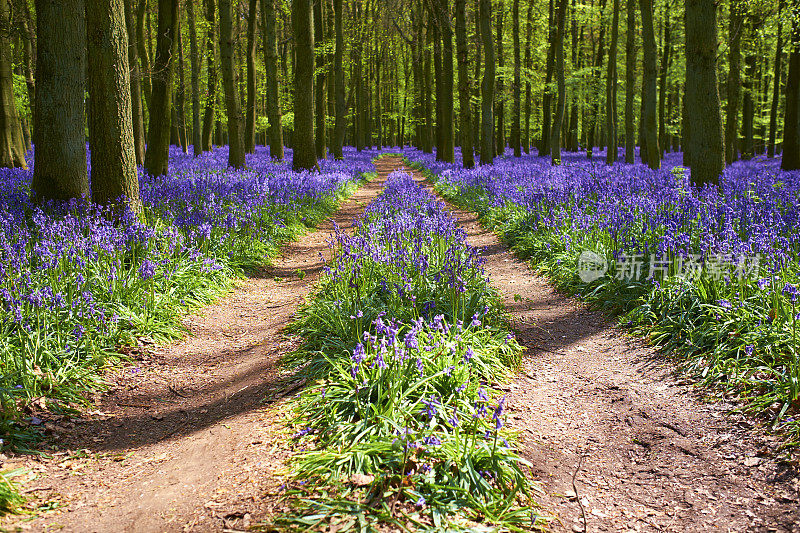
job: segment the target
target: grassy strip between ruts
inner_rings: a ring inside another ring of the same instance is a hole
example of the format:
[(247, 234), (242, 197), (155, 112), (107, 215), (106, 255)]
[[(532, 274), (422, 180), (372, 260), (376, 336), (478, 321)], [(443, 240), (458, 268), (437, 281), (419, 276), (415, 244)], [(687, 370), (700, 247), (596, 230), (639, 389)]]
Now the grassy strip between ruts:
[(484, 275), (481, 256), (466, 243), (465, 235), (444, 207), (403, 172), (391, 173), (384, 191), (357, 221), (353, 236), (336, 230), (333, 259), (326, 268), (316, 295), (301, 311), (291, 329), (303, 337), (305, 345), (289, 359), (317, 379), (296, 401), (295, 438), (298, 450), (291, 463), (293, 477), (285, 494), (291, 510), (263, 528), (304, 529), (331, 526), (339, 530), (379, 530), (381, 525), (410, 530), (527, 530), (543, 523), (531, 498), (537, 489), (526, 472), (529, 465), (513, 451), (513, 436), (504, 427), (505, 399), (496, 385), (507, 379), (519, 362), (522, 350), (507, 329), (499, 299)]
[[(105, 385), (102, 375), (106, 367), (124, 359), (128, 346), (135, 346), (141, 337), (161, 344), (184, 334), (179, 318), (191, 310), (206, 305), (231, 288), (235, 278), (270, 261), (280, 243), (294, 238), (334, 211), (358, 187), (360, 180), (350, 180), (317, 196), (298, 199), (292, 206), (264, 200), (258, 209), (239, 219), (234, 229), (208, 222), (197, 229), (180, 228), (172, 222), (177, 213), (191, 209), (213, 211), (206, 216), (225, 219), (227, 206), (236, 199), (218, 196), (216, 206), (188, 205), (193, 200), (184, 198), (146, 208), (143, 221), (133, 218), (117, 221), (108, 218), (96, 207), (75, 205), (31, 212), (30, 236), (17, 246), (26, 251), (27, 263), (19, 262), (20, 281), (6, 294), (17, 303), (20, 321), (5, 321), (0, 334), (0, 405), (0, 433), (5, 443), (23, 451), (36, 438), (43, 411), (70, 412), (87, 402), (87, 392), (102, 390)], [(225, 181), (225, 174), (212, 179)], [(27, 292), (31, 297), (16, 296)]]
[[(437, 191), (450, 201), (479, 215), (482, 224), (497, 232), (519, 257), (530, 260), (535, 269), (546, 276), (564, 293), (578, 296), (595, 307), (620, 317), (620, 324), (645, 337), (655, 345), (676, 356), (681, 370), (712, 390), (726, 390), (742, 399), (746, 410), (764, 417), (771, 427), (785, 435), (785, 446), (789, 452), (800, 443), (800, 370), (796, 323), (800, 317), (795, 301), (794, 285), (783, 285), (793, 277), (787, 268), (786, 279), (776, 276), (752, 283), (713, 279), (704, 273), (693, 278), (670, 276), (658, 281), (617, 279), (613, 274), (587, 283), (577, 276), (577, 250), (595, 250), (602, 257), (614, 246), (602, 244), (609, 238), (601, 232), (570, 228), (568, 216), (563, 227), (531, 223), (531, 209), (510, 201), (499, 201), (480, 186), (458, 187), (434, 174), (417, 162), (407, 162), (434, 182)], [(646, 272), (652, 266), (647, 263), (640, 267)], [(557, 205), (541, 209), (558, 209)]]

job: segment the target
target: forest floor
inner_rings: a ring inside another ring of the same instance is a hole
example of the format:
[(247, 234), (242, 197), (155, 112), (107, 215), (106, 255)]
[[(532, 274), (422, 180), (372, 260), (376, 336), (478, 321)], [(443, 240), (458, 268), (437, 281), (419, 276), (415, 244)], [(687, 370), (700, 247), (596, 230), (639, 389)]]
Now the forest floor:
[[(735, 413), (735, 405), (725, 401), (705, 402), (698, 391), (673, 374), (674, 363), (616, 327), (609, 319), (560, 294), (501, 244), (497, 236), (481, 227), (474, 214), (451, 207), (473, 246), (482, 248), (488, 275), (505, 300), (519, 341), (528, 349), (517, 379), (508, 385), (509, 425), (520, 433), (522, 454), (530, 461), (543, 492), (536, 497), (556, 531), (800, 531), (800, 478), (795, 463), (779, 460), (778, 440), (754, 426), (753, 420)], [(47, 421), (51, 437), (61, 450), (48, 459), (6, 458), (3, 468), (22, 465), (38, 475), (24, 488), (43, 508), (56, 507), (28, 521), (2, 524), (34, 531), (240, 531), (279, 510), (278, 493), (289, 452), (285, 401), (303, 387), (303, 380), (277, 366), (278, 357), (296, 346), (281, 331), (317, 280), (333, 223), (329, 222), (286, 247), (274, 266), (242, 281), (230, 295), (185, 320), (191, 334), (186, 340), (164, 347), (142, 347), (140, 361), (113, 375), (112, 387), (88, 418)], [(380, 178), (362, 187), (331, 219), (345, 229), (379, 191), (389, 171), (405, 166), (399, 158), (384, 157), (375, 164)]]

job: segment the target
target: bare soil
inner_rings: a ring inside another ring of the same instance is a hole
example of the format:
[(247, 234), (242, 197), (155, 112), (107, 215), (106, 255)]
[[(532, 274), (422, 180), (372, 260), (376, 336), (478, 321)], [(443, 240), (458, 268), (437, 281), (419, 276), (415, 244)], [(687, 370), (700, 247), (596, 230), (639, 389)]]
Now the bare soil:
[(23, 487), (36, 506), (57, 507), (28, 521), (8, 518), (2, 527), (35, 531), (114, 532), (211, 531), (244, 530), (258, 518), (272, 513), (279, 492), (285, 460), (289, 454), (285, 401), (302, 388), (303, 380), (277, 365), (280, 356), (296, 348), (296, 341), (282, 333), (299, 305), (312, 290), (322, 268), (322, 256), (329, 256), (328, 241), (335, 223), (345, 229), (384, 186), (381, 177), (360, 187), (347, 203), (319, 228), (284, 246), (272, 266), (247, 277), (226, 297), (183, 320), (190, 333), (185, 340), (163, 347), (143, 346), (136, 362), (108, 376), (111, 386), (92, 412), (78, 418), (54, 418), (45, 420), (50, 444), (57, 447), (51, 458), (6, 457), (2, 468), (24, 466), (37, 476)]
[[(609, 318), (554, 290), (547, 280), (533, 272), (525, 262), (516, 258), (496, 235), (481, 226), (475, 214), (448, 205), (473, 246), (482, 249), (486, 271), (507, 305), (518, 340), (526, 349), (523, 366), (516, 380), (508, 386), (509, 425), (520, 433), (523, 456), (533, 465), (532, 474), (541, 484), (542, 513), (553, 517), (552, 531), (800, 531), (800, 481), (796, 457), (789, 461), (778, 459), (780, 439), (756, 428), (754, 420), (733, 412), (737, 405), (717, 398), (701, 398), (699, 391), (675, 372), (675, 364), (665, 356), (615, 326)], [(418, 181), (424, 179), (418, 172), (406, 168)]]

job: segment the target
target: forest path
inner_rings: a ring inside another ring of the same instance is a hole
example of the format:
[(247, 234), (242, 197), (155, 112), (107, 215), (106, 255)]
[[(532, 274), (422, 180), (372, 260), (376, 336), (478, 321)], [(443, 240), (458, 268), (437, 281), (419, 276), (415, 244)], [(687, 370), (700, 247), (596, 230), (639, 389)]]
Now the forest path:
[(121, 532), (205, 531), (244, 530), (260, 517), (270, 513), (279, 485), (288, 447), (283, 402), (303, 386), (303, 381), (277, 365), (278, 357), (294, 348), (293, 341), (281, 333), (304, 298), (311, 292), (323, 266), (322, 256), (329, 256), (328, 241), (335, 223), (345, 230), (382, 189), (384, 180), (379, 178), (362, 185), (340, 209), (316, 229), (285, 245), (272, 266), (239, 282), (234, 291), (184, 320), (191, 334), (182, 341), (163, 347), (147, 347), (136, 366), (129, 366), (110, 376), (112, 385), (88, 420), (68, 420), (51, 435), (61, 450), (51, 459), (28, 459), (25, 465), (40, 477), (25, 486), (29, 496), (35, 496), (38, 503), (57, 502), (61, 508), (17, 524), (30, 531)]
[[(526, 263), (515, 258), (497, 236), (480, 225), (475, 214), (449, 205), (472, 245), (482, 249), (491, 282), (501, 293), (520, 343), (527, 349), (518, 378), (508, 386), (509, 426), (521, 433), (521, 454), (533, 464), (533, 473), (545, 492), (537, 497), (545, 514), (553, 515), (552, 531), (800, 531), (800, 480), (796, 469), (773, 461), (777, 440), (753, 430), (751, 420), (731, 413), (734, 406), (725, 402), (706, 403), (697, 398), (697, 392), (674, 376), (674, 365), (650, 347), (614, 326), (606, 317), (555, 291), (547, 280), (535, 274)], [(385, 164), (412, 172), (417, 181), (424, 179), (419, 172), (408, 169), (399, 158), (386, 158)]]

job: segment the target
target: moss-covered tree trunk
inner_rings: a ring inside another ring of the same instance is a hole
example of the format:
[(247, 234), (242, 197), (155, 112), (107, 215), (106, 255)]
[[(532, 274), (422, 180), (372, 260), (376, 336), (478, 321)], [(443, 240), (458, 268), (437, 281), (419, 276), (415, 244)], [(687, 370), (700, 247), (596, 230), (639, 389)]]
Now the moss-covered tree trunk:
[(664, 12), (663, 35), (663, 41), (660, 71), (658, 112), (659, 128), (658, 139), (659, 137), (660, 156), (669, 148), (669, 141), (666, 129), (668, 115), (666, 106), (668, 97), (668, 76), (672, 58), (671, 16), (669, 8), (665, 8)]
[[(201, 140), (203, 152), (212, 150), (213, 137), (216, 120), (215, 113), (217, 97), (218, 75), (217, 71), (216, 48), (216, 0), (205, 0), (205, 17), (207, 29), (206, 42), (207, 84), (207, 91), (206, 100), (203, 117), (203, 127)], [(263, 0), (264, 4), (272, 0)]]
[(613, 0), (613, 10), (609, 51), (607, 66), (606, 93), (606, 128), (607, 144), (606, 163), (610, 165), (614, 163), (617, 159), (618, 154), (617, 145), (617, 109), (616, 104), (617, 82), (617, 49), (619, 17), (619, 0)]
[(280, 160), (284, 159), (283, 131), (281, 121), (280, 99), (278, 81), (278, 62), (275, 0), (261, 0), (262, 28), (265, 51), (265, 68), (266, 112), (269, 125), (268, 133), (270, 148), (270, 155), (272, 159)]
[(130, 70), (130, 82), (131, 104), (134, 144), (134, 149), (137, 165), (143, 164), (145, 148), (145, 135), (142, 104), (141, 79), (138, 56), (137, 46), (135, 38), (135, 16), (133, 0), (125, 0), (125, 16), (127, 35), (129, 36), (128, 47), (128, 63)]
[(244, 133), (242, 126), (241, 106), (238, 85), (237, 69), (234, 63), (234, 42), (232, 4), (231, 0), (220, 0), (219, 4), (220, 22), (220, 56), (227, 117), (229, 154), (228, 159), (228, 166), (234, 168), (243, 168), (245, 164)]
[[(531, 140), (530, 136), (531, 128), (531, 110), (532, 88), (530, 79), (530, 75), (526, 72), (525, 81), (524, 113), (525, 119), (524, 131), (522, 135), (522, 146), (526, 154), (530, 152)], [(524, 58), (524, 68), (528, 71), (532, 66), (531, 61), (532, 27), (533, 2), (529, 1), (528, 6), (526, 20), (526, 40)]]
[(158, 24), (156, 49), (152, 75), (152, 95), (149, 113), (148, 141), (146, 150), (144, 168), (150, 175), (157, 176), (166, 174), (168, 170), (168, 152), (169, 148), (172, 104), (172, 90), (174, 71), (174, 57), (177, 43), (176, 32), (180, 15), (180, 0), (159, 0), (158, 6)]
[(474, 157), (472, 123), (470, 100), (469, 59), (469, 52), (467, 46), (466, 23), (466, 0), (455, 0), (455, 16), (456, 20), (455, 27), (457, 56), (458, 60), (458, 84), (460, 115), (460, 141), (462, 156), (462, 163), (465, 169), (474, 167)]
[(521, 63), (519, 21), (519, 0), (513, 0), (512, 9), (512, 27), (513, 49), (514, 59), (513, 98), (512, 119), (510, 141), (515, 157), (521, 157)]
[[(495, 131), (495, 150), (498, 155), (504, 155), (506, 146), (505, 127), (505, 84), (502, 76), (498, 76), (496, 80), (495, 113), (496, 124)], [(503, 41), (503, 24), (505, 15), (504, 0), (499, 0), (498, 8), (496, 14), (496, 50), (495, 50), (497, 65), (502, 74), (505, 67), (505, 63)]]
[(778, 116), (778, 111), (780, 100), (780, 95), (782, 68), (783, 42), (782, 30), (783, 30), (781, 15), (785, 4), (785, 0), (779, 0), (778, 17), (776, 46), (774, 59), (772, 97), (769, 121), (769, 136), (767, 144), (767, 154), (769, 158), (774, 157), (777, 134)]
[[(315, 82), (315, 147), (317, 159), (325, 159), (327, 155), (326, 104), (327, 90), (327, 78), (326, 74), (327, 66), (324, 62), (323, 58), (323, 65), (317, 65), (317, 72)], [(312, 0), (314, 3), (313, 9), (314, 27), (314, 40), (318, 45), (324, 43), (325, 38), (324, 31), (325, 18), (326, 14), (324, 8), (324, 0)]]
[(634, 102), (635, 98), (636, 68), (637, 53), (635, 40), (636, 36), (636, 0), (626, 0), (626, 72), (625, 105), (625, 163), (632, 164), (635, 160), (635, 147), (636, 143), (635, 120)]
[(687, 0), (685, 15), (686, 47), (686, 76), (684, 121), (684, 165), (691, 168), (691, 181), (698, 186), (718, 183), (720, 174), (725, 167), (723, 131), (717, 81), (717, 21), (715, 0)]
[(38, 144), (32, 186), (33, 193), (37, 200), (83, 198), (89, 198), (89, 187), (86, 155), (84, 102), (86, 67), (86, 30), (83, 0), (73, 0), (56, 2), (42, 0), (36, 2), (38, 47), (36, 62), (37, 84), (34, 125)]
[(258, 0), (249, 0), (247, 32), (246, 71), (246, 91), (245, 124), (244, 141), (246, 153), (253, 153), (255, 149), (256, 109), (256, 69), (255, 65), (256, 45), (256, 29)]
[(335, 40), (334, 65), (335, 105), (335, 122), (332, 149), (335, 158), (341, 160), (343, 156), (342, 150), (344, 142), (344, 138), (346, 127), (346, 122), (345, 79), (343, 65), (344, 47), (343, 24), (343, 9), (342, 0), (333, 0), (334, 12)]
[(0, 167), (18, 167), (27, 168), (25, 157), (26, 150), (24, 137), (14, 95), (12, 65), (11, 36), (13, 32), (10, 6), (7, 0), (0, 0)]
[(197, 38), (194, 4), (195, 0), (187, 0), (187, 16), (189, 27), (191, 75), (192, 109), (192, 137), (193, 153), (196, 157), (202, 153), (202, 135), (200, 119), (200, 97), (199, 93), (200, 77), (200, 59)]
[(138, 176), (134, 146), (128, 54), (128, 38), (123, 0), (94, 0), (86, 11), (88, 62), (88, 85), (90, 96), (91, 193), (93, 202), (103, 205), (121, 205), (123, 201), (134, 213), (141, 210)]
[(492, 15), (492, 0), (479, 0), (479, 14), (481, 35), (485, 60), (481, 93), (482, 103), (480, 160), (481, 164), (491, 164), (494, 159), (494, 139), (493, 135), (494, 121), (493, 113), (494, 101), (495, 67), (495, 61), (491, 19)]
[(550, 144), (551, 162), (554, 164), (561, 164), (561, 132), (566, 103), (566, 93), (564, 59), (564, 48), (563, 44), (564, 38), (566, 10), (568, 0), (559, 0), (559, 4), (556, 15), (556, 31), (554, 40), (555, 72), (557, 83), (557, 102), (551, 132)]
[(644, 152), (642, 156), (643, 162), (653, 169), (660, 169), (660, 151), (658, 145), (658, 130), (656, 114), (656, 74), (657, 70), (656, 63), (656, 46), (653, 22), (653, 5), (652, 0), (640, 0), (640, 7), (642, 19), (643, 57), (643, 107), (642, 126), (645, 141)]
[(314, 45), (312, 0), (292, 0), (292, 26), (295, 45), (294, 88), (294, 114), (293, 151), (293, 169), (297, 171), (304, 170), (318, 170), (314, 133)]
[(454, 79), (453, 62), (453, 32), (450, 20), (449, 0), (438, 0), (439, 4), (438, 15), (442, 41), (442, 72), (444, 78), (442, 84), (442, 106), (441, 110), (442, 126), (442, 147), (443, 151), (441, 159), (446, 162), (454, 162), (454, 144), (455, 140), (453, 83)]
[(741, 82), (740, 78), (741, 36), (743, 29), (743, 22), (744, 12), (740, 0), (731, 1), (728, 29), (728, 60), (727, 93), (725, 135), (725, 158), (727, 165), (738, 159), (738, 123)]

